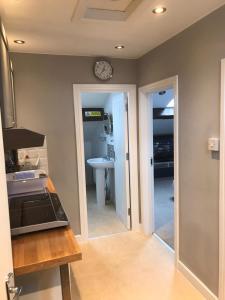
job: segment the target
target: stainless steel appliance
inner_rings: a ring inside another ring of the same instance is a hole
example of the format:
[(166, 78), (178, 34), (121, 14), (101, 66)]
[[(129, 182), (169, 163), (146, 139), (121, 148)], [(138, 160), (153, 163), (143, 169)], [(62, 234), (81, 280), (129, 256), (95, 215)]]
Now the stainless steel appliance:
[(12, 197), (19, 194), (30, 193), (42, 193), (46, 186), (47, 186), (47, 182), (48, 178), (44, 171), (40, 169), (41, 170), (20, 171), (22, 172), (9, 173), (6, 175), (7, 179), (7, 187), (8, 195)]
[(9, 206), (10, 218), (11, 232), (12, 236), (14, 236), (31, 232), (39, 231), (54, 228), (67, 226), (69, 224), (68, 219), (64, 211), (58, 196), (56, 193), (51, 193), (46, 189), (42, 192), (30, 193), (18, 195), (10, 196), (9, 199)]

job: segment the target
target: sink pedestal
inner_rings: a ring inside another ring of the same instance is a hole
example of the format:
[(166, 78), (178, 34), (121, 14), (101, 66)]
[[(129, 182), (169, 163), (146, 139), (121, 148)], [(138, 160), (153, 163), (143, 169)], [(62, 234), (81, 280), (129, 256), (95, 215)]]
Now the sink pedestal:
[(104, 207), (105, 205), (105, 168), (96, 168), (96, 191), (97, 205), (100, 207)]
[(105, 187), (105, 170), (106, 168), (109, 169), (114, 167), (114, 162), (111, 160), (104, 158), (93, 158), (87, 160), (87, 163), (94, 168), (95, 168), (96, 172), (96, 191), (97, 205), (100, 207), (104, 207), (105, 205), (105, 198), (106, 194)]

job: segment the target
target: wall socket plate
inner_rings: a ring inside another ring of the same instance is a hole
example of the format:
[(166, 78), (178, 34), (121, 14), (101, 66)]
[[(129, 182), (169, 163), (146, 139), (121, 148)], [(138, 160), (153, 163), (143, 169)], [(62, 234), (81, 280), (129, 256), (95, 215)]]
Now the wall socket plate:
[(211, 151), (219, 151), (220, 143), (220, 142), (219, 138), (209, 138), (208, 141), (208, 150)]

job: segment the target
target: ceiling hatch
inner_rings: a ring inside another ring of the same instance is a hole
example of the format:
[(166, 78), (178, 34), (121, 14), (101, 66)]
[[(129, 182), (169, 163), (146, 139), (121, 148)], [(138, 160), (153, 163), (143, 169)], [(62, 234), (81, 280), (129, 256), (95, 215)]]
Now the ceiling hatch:
[(72, 18), (73, 19), (75, 15), (79, 16), (80, 18), (87, 19), (101, 20), (116, 21), (126, 21), (126, 20), (135, 10), (143, 0), (87, 0), (85, 1), (78, 1), (73, 13)]

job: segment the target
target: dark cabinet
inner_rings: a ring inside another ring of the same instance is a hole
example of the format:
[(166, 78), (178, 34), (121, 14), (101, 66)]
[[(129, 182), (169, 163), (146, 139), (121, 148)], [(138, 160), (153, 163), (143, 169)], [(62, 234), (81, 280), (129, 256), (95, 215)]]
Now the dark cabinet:
[(153, 139), (154, 151), (154, 176), (155, 178), (164, 177), (173, 177), (174, 175), (174, 142), (173, 135), (155, 135)]

